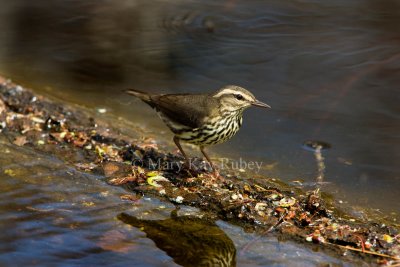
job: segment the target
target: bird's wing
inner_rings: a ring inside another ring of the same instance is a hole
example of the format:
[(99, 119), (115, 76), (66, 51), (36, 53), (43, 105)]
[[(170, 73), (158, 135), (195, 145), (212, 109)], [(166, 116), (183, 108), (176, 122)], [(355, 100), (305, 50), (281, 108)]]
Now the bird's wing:
[(151, 101), (155, 104), (155, 108), (157, 109), (170, 119), (175, 122), (192, 128), (196, 128), (200, 127), (203, 123), (203, 119), (211, 114), (213, 105), (217, 105), (214, 99), (206, 95), (178, 94), (169, 94), (165, 95), (159, 95), (151, 96)]

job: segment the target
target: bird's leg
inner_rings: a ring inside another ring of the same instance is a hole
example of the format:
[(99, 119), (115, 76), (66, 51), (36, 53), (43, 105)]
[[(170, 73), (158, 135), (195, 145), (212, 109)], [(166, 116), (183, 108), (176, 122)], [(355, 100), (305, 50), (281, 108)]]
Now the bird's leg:
[(204, 146), (200, 146), (200, 150), (205, 157), (209, 163), (213, 171), (213, 173), (216, 178), (223, 178), (222, 175), (221, 177), (218, 171), (207, 154), (206, 154), (204, 150)]
[(191, 167), (189, 159), (186, 154), (182, 148), (182, 146), (180, 144), (179, 138), (175, 136), (174, 137), (173, 139), (176, 145), (181, 153), (184, 157), (185, 159), (185, 163), (190, 170), (190, 168)]

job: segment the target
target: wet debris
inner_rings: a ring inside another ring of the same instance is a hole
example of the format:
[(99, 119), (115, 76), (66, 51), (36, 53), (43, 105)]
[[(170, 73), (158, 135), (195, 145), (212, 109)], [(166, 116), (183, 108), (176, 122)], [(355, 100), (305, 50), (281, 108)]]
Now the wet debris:
[[(207, 171), (207, 167), (202, 159), (195, 159), (194, 164), (197, 170), (189, 170), (182, 166), (182, 158), (178, 155), (162, 152), (153, 138), (141, 138), (126, 140), (120, 136), (118, 129), (113, 129), (108, 122), (93, 118), (91, 114), (51, 102), (19, 86), (0, 79), (0, 121), (0, 134), (4, 134), (16, 146), (29, 146), (39, 151), (53, 154), (69, 163), (78, 170), (97, 174), (103, 176), (108, 184), (115, 186), (121, 186), (135, 193), (121, 195), (121, 201), (138, 201), (141, 195), (153, 195), (177, 205), (183, 204), (193, 206), (212, 213), (217, 217), (242, 226), (247, 230), (259, 231), (265, 234), (273, 231), (287, 238), (324, 247), (335, 248), (340, 255), (345, 250), (364, 255), (366, 261), (381, 264), (395, 264), (400, 262), (400, 239), (399, 226), (355, 219), (343, 213), (321, 196), (319, 189), (307, 192), (285, 185), (274, 178), (260, 177), (253, 177), (249, 174), (235, 173), (224, 174), (225, 180), (216, 179)], [(318, 154), (323, 149), (331, 148), (329, 143), (317, 141), (304, 142), (304, 147)], [(119, 250), (119, 238), (115, 241), (107, 234), (102, 242), (105, 249)], [(147, 224), (151, 222), (139, 221), (122, 214), (119, 219), (129, 224)], [(17, 176), (16, 170), (7, 169), (3, 171), (6, 176)], [(88, 207), (95, 206), (94, 202), (82, 202), (81, 206)], [(247, 176), (246, 180), (237, 176)]]
[(122, 185), (134, 182), (143, 183), (146, 179), (146, 173), (142, 168), (133, 166), (129, 164), (121, 162), (113, 162), (109, 161), (102, 164), (103, 171), (106, 178), (109, 178), (107, 182), (111, 185)]

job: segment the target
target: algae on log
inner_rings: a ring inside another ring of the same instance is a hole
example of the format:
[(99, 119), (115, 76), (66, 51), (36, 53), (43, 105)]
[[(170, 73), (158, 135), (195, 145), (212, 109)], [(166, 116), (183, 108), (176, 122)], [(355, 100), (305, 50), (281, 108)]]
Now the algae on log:
[(217, 218), (231, 222), (248, 229), (264, 233), (274, 232), (284, 238), (306, 243), (340, 253), (345, 249), (354, 251), (363, 255), (366, 262), (378, 263), (385, 259), (389, 261), (400, 261), (400, 239), (398, 226), (354, 219), (337, 209), (317, 191), (305, 192), (288, 186), (278, 180), (249, 174), (244, 179), (237, 176), (232, 172), (225, 174), (225, 180), (215, 180), (207, 170), (207, 165), (200, 158), (193, 161), (197, 169), (195, 172), (181, 168), (183, 160), (180, 156), (162, 151), (155, 143), (140, 138), (141, 133), (132, 129), (129, 135), (122, 135), (118, 128), (118, 124), (99, 119), (95, 121), (91, 116), (90, 112), (81, 107), (68, 107), (64, 104), (49, 100), (0, 77), (0, 132), (17, 146), (29, 146), (35, 150), (53, 154), (77, 168), (103, 175), (111, 186), (119, 185), (136, 192), (153, 195), (170, 202), (197, 207)]

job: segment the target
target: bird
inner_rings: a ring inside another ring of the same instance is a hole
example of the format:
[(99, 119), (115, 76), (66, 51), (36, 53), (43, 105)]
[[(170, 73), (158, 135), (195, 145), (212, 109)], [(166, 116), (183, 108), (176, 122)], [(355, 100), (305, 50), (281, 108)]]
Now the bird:
[(140, 99), (154, 109), (169, 128), (174, 134), (173, 140), (179, 150), (185, 159), (186, 166), (191, 166), (189, 158), (181, 146), (181, 141), (197, 145), (216, 175), (220, 175), (205, 151), (205, 147), (212, 145), (223, 143), (233, 137), (238, 131), (242, 125), (243, 117), (243, 111), (252, 106), (264, 108), (271, 108), (269, 105), (260, 101), (250, 92), (244, 88), (236, 85), (227, 85), (216, 91), (210, 93), (192, 94), (187, 93), (179, 94), (152, 94), (134, 89), (128, 89), (124, 91), (128, 94), (132, 95)]

